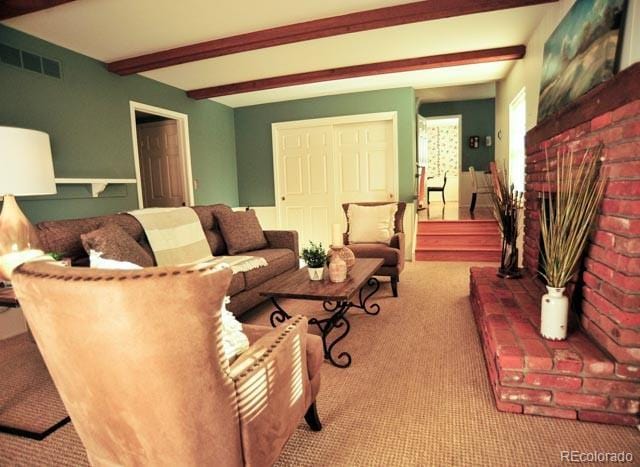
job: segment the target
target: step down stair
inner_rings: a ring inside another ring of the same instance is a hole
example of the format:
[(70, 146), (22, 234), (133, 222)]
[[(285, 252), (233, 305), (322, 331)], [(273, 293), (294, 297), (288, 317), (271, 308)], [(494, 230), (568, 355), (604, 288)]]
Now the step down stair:
[(436, 221), (419, 221), (416, 246), (416, 261), (474, 261), (499, 262), (501, 251), (501, 237), (497, 222), (493, 220), (448, 220)]

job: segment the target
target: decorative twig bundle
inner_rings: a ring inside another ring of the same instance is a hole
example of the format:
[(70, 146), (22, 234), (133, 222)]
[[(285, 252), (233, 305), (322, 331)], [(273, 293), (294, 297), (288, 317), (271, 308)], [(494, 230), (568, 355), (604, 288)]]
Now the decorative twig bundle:
[(518, 278), (520, 274), (518, 266), (518, 250), (516, 245), (518, 234), (518, 221), (521, 210), (523, 206), (524, 193), (516, 191), (513, 184), (508, 184), (508, 174), (506, 168), (494, 175), (494, 191), (492, 195), (493, 207), (494, 215), (497, 219), (502, 236), (501, 263), (498, 274), (503, 277)]
[(601, 173), (600, 164), (602, 145), (594, 150), (587, 150), (577, 165), (573, 151), (558, 151), (554, 184), (547, 157), (547, 185), (542, 192), (542, 203), (540, 211), (540, 221), (541, 235), (544, 247), (542, 258), (544, 269), (542, 273), (549, 286), (558, 288), (565, 287), (577, 270), (584, 250), (587, 244), (606, 187), (606, 176)]

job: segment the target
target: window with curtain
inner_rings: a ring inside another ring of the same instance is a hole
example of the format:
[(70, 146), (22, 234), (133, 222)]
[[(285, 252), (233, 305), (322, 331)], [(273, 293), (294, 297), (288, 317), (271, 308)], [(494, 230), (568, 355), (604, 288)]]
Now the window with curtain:
[(445, 172), (447, 172), (452, 175), (457, 175), (459, 170), (459, 146), (460, 142), (459, 121), (457, 118), (445, 118), (441, 119), (428, 119), (426, 122), (426, 162), (427, 172), (430, 177), (443, 177)]

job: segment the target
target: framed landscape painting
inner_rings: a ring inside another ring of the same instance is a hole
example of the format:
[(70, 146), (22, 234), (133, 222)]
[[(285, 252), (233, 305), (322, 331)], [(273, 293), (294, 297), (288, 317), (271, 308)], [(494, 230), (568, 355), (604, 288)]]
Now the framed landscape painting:
[(545, 44), (543, 61), (538, 118), (539, 122), (561, 109), (597, 85), (611, 78), (617, 70), (621, 37), (627, 4), (627, 0), (577, 0)]

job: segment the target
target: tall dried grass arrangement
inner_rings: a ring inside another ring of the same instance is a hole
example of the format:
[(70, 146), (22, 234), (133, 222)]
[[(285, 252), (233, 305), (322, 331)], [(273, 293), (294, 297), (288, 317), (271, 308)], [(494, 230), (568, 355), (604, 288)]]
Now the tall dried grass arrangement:
[[(547, 156), (547, 188), (542, 191), (542, 206), (540, 210), (540, 219), (541, 235), (544, 247), (542, 258), (544, 270), (542, 274), (550, 287), (560, 288), (565, 286), (577, 271), (604, 194), (606, 178), (600, 170), (600, 160), (602, 153), (602, 146), (594, 150), (586, 150), (579, 164), (575, 164), (574, 152), (566, 150), (558, 151), (556, 157), (555, 183), (553, 183), (549, 165), (549, 160)], [(554, 184), (556, 189), (555, 193), (551, 192)]]
[(493, 177), (494, 183), (494, 189), (492, 196), (493, 213), (498, 223), (502, 235), (501, 264), (499, 270), (499, 275), (503, 277), (515, 277), (519, 276), (518, 260), (518, 251), (516, 246), (518, 234), (518, 220), (523, 204), (523, 198), (524, 194), (515, 190), (513, 184), (508, 184), (509, 175), (505, 166), (502, 171), (497, 171)]

